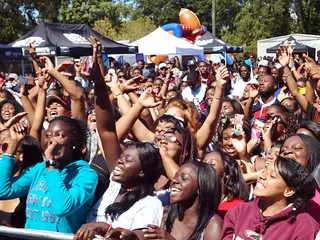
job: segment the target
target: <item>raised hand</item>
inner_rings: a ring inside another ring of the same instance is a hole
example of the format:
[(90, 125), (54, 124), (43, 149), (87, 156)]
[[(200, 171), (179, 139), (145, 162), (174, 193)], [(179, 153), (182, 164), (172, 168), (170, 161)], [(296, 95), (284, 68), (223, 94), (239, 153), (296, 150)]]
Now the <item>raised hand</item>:
[(234, 147), (238, 152), (240, 154), (245, 154), (247, 151), (247, 145), (245, 133), (242, 133), (242, 135), (237, 135), (233, 133), (232, 133), (230, 137), (231, 137), (231, 140)]
[(119, 86), (122, 86), (121, 89), (123, 92), (127, 93), (138, 90), (140, 88), (138, 83), (137, 82), (138, 78), (137, 77), (133, 78), (123, 82), (123, 84)]
[(35, 60), (36, 60), (37, 55), (35, 46), (34, 45), (30, 43), (29, 49), (29, 53), (34, 61)]
[(225, 85), (230, 79), (230, 75), (228, 69), (224, 66), (218, 68), (216, 74), (216, 78), (217, 84), (221, 86), (225, 86)]
[(115, 88), (119, 88), (118, 82), (118, 78), (116, 74), (112, 71), (109, 68), (109, 71), (106, 75), (104, 79), (107, 86), (110, 87), (111, 90)]
[(259, 92), (259, 84), (251, 84), (250, 87), (249, 94), (249, 98), (254, 99), (258, 96)]
[(54, 69), (54, 65), (53, 64), (49, 58), (45, 56), (41, 57), (40, 56), (40, 61), (45, 65), (45, 69), (48, 71)]
[(141, 230), (144, 232), (144, 237), (148, 239), (166, 240), (175, 240), (170, 234), (163, 229), (155, 225), (152, 225), (150, 224), (146, 226), (149, 228)]
[(19, 113), (14, 116), (7, 121), (4, 125), (6, 128), (10, 128), (13, 125), (21, 121), (21, 119), (28, 115), (28, 113), (26, 112), (22, 112), (20, 113)]
[(293, 50), (290, 45), (286, 46), (281, 46), (278, 50), (278, 55), (279, 63), (280, 63), (282, 67), (284, 67), (288, 65), (290, 61), (290, 57), (292, 57), (292, 54)]
[(26, 122), (19, 122), (14, 124), (9, 128), (10, 136), (11, 140), (17, 141), (17, 142), (21, 140), (23, 137), (27, 135), (28, 125)]
[(139, 103), (146, 108), (153, 108), (158, 106), (161, 105), (162, 101), (152, 90), (152, 88), (148, 88), (142, 93), (138, 100)]
[(59, 72), (63, 72), (67, 70), (70, 66), (74, 64), (72, 61), (65, 61), (61, 63), (57, 66), (54, 68)]

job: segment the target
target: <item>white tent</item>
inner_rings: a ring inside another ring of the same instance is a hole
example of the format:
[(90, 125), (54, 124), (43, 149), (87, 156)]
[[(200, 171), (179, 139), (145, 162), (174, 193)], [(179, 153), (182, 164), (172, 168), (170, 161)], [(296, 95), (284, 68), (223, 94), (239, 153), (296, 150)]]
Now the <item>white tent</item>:
[(182, 39), (180, 39), (168, 33), (161, 28), (159, 28), (151, 33), (140, 39), (131, 43), (130, 46), (138, 46), (139, 52), (145, 55), (168, 55), (173, 54), (173, 55), (177, 54), (182, 55), (202, 55), (204, 51), (203, 47), (196, 46)]
[(297, 34), (289, 34), (291, 35), (286, 35), (267, 39), (261, 40), (259, 40), (257, 44), (258, 52), (258, 57), (267, 56), (275, 56), (275, 54), (271, 54), (266, 52), (267, 49), (281, 43), (281, 42), (285, 40), (291, 36), (301, 43), (314, 48), (316, 49), (316, 51), (320, 50), (320, 35)]

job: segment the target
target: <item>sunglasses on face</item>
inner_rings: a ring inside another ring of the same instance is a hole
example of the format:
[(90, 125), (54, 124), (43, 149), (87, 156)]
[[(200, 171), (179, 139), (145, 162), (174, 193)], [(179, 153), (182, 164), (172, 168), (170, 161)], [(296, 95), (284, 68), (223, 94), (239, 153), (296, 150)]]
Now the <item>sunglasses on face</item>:
[(155, 137), (157, 141), (166, 140), (164, 141), (172, 143), (176, 143), (180, 146), (182, 146), (182, 143), (178, 141), (176, 137), (175, 136), (171, 136), (165, 133), (163, 134), (158, 135)]
[(281, 116), (277, 115), (272, 116), (270, 115), (266, 115), (266, 121), (271, 120), (269, 119), (273, 120), (276, 119), (276, 123), (281, 123), (285, 125), (287, 124), (282, 120)]
[(124, 75), (119, 75), (118, 78), (124, 78), (126, 76)]
[(159, 69), (161, 70), (166, 70), (166, 68), (164, 67), (162, 68)]

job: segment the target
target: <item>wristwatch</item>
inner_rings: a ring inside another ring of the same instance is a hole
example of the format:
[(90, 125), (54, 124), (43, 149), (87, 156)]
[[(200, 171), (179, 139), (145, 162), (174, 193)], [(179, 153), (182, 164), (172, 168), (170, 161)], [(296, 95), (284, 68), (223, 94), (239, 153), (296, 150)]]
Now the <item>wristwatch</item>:
[(281, 64), (277, 62), (277, 63), (274, 64), (274, 67), (279, 70), (279, 69), (283, 68)]
[(54, 168), (58, 167), (59, 163), (57, 160), (53, 160), (51, 159), (46, 161), (46, 165), (47, 169), (49, 167), (56, 167)]

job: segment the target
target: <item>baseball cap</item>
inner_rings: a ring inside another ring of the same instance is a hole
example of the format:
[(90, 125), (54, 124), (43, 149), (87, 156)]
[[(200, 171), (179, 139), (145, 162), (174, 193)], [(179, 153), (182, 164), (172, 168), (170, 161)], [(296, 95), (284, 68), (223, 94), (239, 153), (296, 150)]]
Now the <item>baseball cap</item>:
[(196, 61), (194, 60), (188, 60), (187, 66), (196, 65)]
[(46, 98), (46, 107), (49, 107), (52, 102), (57, 102), (61, 104), (65, 108), (70, 111), (71, 111), (71, 107), (67, 99), (63, 98), (63, 97), (61, 98), (55, 95), (48, 95)]
[(160, 63), (159, 65), (159, 69), (164, 68), (166, 67), (166, 63)]
[(269, 63), (268, 60), (261, 60), (260, 62), (259, 60), (258, 67), (262, 66), (265, 67), (269, 67)]
[(15, 73), (10, 73), (8, 77), (9, 79), (13, 79), (17, 80), (18, 79), (18, 75)]

